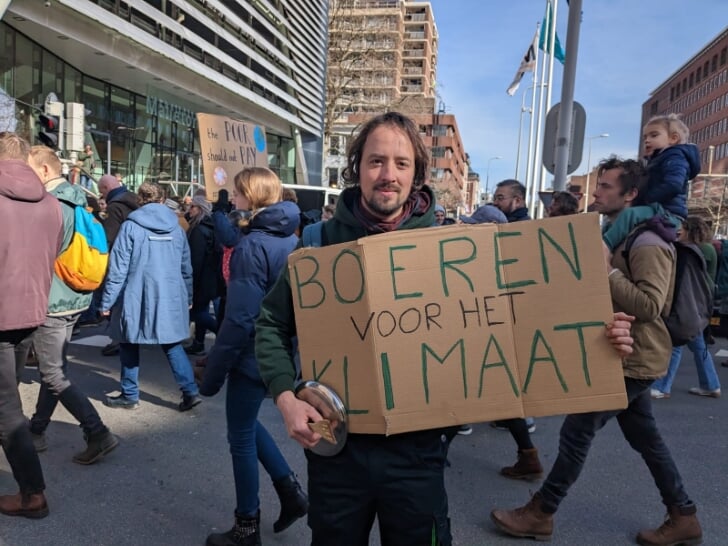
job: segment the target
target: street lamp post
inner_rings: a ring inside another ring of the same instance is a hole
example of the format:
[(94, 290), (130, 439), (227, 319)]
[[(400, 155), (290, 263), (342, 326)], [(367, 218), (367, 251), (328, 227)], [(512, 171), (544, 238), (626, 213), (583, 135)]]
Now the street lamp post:
[(500, 156), (495, 156), (490, 158), (489, 158), (487, 162), (486, 175), (486, 188), (485, 193), (488, 194), (489, 190), (489, 175), (490, 163), (494, 160), (499, 160), (503, 158)]
[(600, 138), (609, 138), (609, 133), (603, 133), (595, 136), (588, 137), (589, 144), (588, 145), (587, 172), (584, 196), (585, 196), (585, 206), (584, 213), (588, 212), (589, 190), (590, 177), (591, 163), (591, 154), (592, 140)]

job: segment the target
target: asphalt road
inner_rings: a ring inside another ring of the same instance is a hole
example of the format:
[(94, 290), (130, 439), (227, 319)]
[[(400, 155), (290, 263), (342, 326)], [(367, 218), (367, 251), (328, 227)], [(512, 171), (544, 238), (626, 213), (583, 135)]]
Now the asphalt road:
[[(102, 357), (98, 349), (105, 341), (103, 328), (84, 329), (71, 345), (71, 379), (88, 393), (107, 425), (120, 437), (121, 446), (100, 463), (86, 468), (70, 462), (72, 454), (84, 448), (81, 431), (60, 405), (47, 432), (49, 450), (41, 455), (51, 516), (38, 521), (0, 516), (0, 546), (202, 546), (208, 533), (229, 529), (233, 519), (234, 497), (231, 465), (225, 436), (224, 393), (208, 400), (187, 414), (175, 410), (180, 396), (160, 348), (143, 349), (141, 370), (142, 404), (138, 411), (111, 410), (100, 403), (106, 393), (118, 389), (118, 357)], [(552, 544), (608, 546), (634, 543), (634, 536), (641, 527), (660, 525), (665, 513), (656, 488), (641, 458), (627, 445), (613, 421), (597, 437), (583, 473), (558, 512)], [(669, 400), (655, 401), (656, 415), (690, 493), (698, 505), (706, 545), (728, 544), (728, 399), (701, 399), (686, 392), (698, 382), (691, 355), (686, 351)], [(517, 544), (516, 540), (500, 535), (488, 520), (493, 507), (512, 507), (525, 503), (539, 484), (510, 481), (497, 475), (498, 468), (515, 460), (515, 447), (508, 433), (495, 430), (485, 424), (476, 424), (472, 436), (458, 436), (452, 445), (447, 479), (455, 544), (463, 546)], [(310, 542), (310, 534), (303, 519), (278, 536), (271, 529), (278, 512), (278, 502), (269, 479), (261, 469), (261, 491), (263, 543), (267, 545), (303, 546)], [(287, 437), (277, 409), (266, 399), (260, 417), (277, 440), (295, 471), (305, 480), (305, 466), (301, 448)], [(546, 467), (550, 467), (556, 453), (561, 417), (538, 418), (534, 439)], [(31, 414), (38, 388), (37, 370), (28, 368), (20, 388), (26, 413)], [(5, 459), (0, 456), (0, 492), (15, 492), (16, 488)], [(719, 376), (728, 389), (728, 368), (718, 367)], [(720, 339), (710, 350), (728, 349), (728, 340)], [(371, 544), (380, 544), (374, 531)]]

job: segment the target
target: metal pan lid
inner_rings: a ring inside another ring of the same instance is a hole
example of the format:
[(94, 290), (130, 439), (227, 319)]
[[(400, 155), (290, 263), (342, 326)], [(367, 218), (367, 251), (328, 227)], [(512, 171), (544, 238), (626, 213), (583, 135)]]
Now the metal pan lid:
[(296, 389), (295, 393), (297, 398), (308, 403), (322, 415), (324, 421), (317, 423), (310, 423), (311, 428), (322, 436), (322, 440), (310, 450), (314, 453), (321, 456), (334, 456), (342, 450), (346, 442), (348, 431), (348, 426), (346, 409), (340, 398), (333, 389), (316, 381), (303, 381)]

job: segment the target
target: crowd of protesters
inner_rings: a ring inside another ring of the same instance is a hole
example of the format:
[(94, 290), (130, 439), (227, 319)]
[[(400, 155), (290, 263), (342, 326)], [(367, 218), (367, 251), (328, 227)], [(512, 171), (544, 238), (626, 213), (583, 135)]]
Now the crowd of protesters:
[[(78, 464), (93, 464), (107, 456), (120, 444), (88, 399), (66, 376), (68, 343), (77, 322), (95, 324), (107, 319), (112, 343), (103, 349), (106, 355), (119, 354), (120, 394), (106, 397), (105, 406), (132, 411), (140, 407), (140, 346), (160, 345), (181, 392), (178, 411), (191, 411), (226, 387), (226, 420), (236, 502), (232, 529), (207, 536), (207, 546), (261, 545), (258, 461), (270, 477), (281, 504), (274, 531), (279, 533), (307, 514), (314, 546), (367, 545), (374, 517), (378, 518), (383, 544), (449, 546), (452, 542), (444, 477), (449, 444), (457, 433), (470, 434), (469, 425), (394, 435), (350, 434), (340, 454), (326, 458), (307, 450), (308, 494), (257, 415), (267, 393), (282, 413), (289, 435), (307, 449), (322, 439), (308, 424), (322, 419), (317, 410), (293, 394), (297, 377), (293, 307), (286, 259), (300, 244), (302, 212), (272, 170), (246, 167), (234, 176), (232, 199), (224, 189), (215, 203), (208, 201), (203, 190), (182, 200), (166, 194), (161, 186), (146, 181), (133, 193), (116, 176), (104, 175), (97, 181), (98, 199), (86, 199), (86, 193), (62, 177), (60, 161), (50, 149), (30, 146), (15, 134), (0, 133), (0, 229), (4, 234), (0, 250), (19, 257), (0, 264), (0, 287), (7, 296), (0, 307), (0, 439), (20, 492), (0, 497), (0, 514), (43, 519), (49, 512), (38, 452), (47, 448), (44, 435), (58, 401), (81, 423), (87, 448), (72, 458)], [(672, 348), (660, 315), (669, 304), (674, 277), (673, 243), (645, 235), (633, 258), (652, 265), (634, 272), (618, 250), (623, 235), (605, 236), (605, 262), (616, 316), (604, 333), (622, 360), (629, 405), (626, 410), (567, 416), (561, 431), (558, 457), (542, 486), (523, 508), (492, 511), (494, 525), (511, 536), (549, 539), (553, 532), (553, 515), (583, 467), (594, 434), (614, 416), (631, 446), (642, 454), (662, 495), (668, 518), (660, 527), (639, 532), (637, 542), (650, 545), (696, 543), (702, 536), (694, 505), (652, 417), (651, 398), (667, 398), (682, 349)], [(323, 244), (334, 244), (373, 234), (446, 225), (530, 221), (523, 184), (513, 179), (498, 183), (493, 202), (457, 219), (449, 218), (426, 183), (429, 157), (416, 125), (407, 117), (392, 111), (369, 120), (351, 144), (344, 176), (348, 184), (335, 207), (328, 205), (321, 210)], [(74, 206), (91, 206), (104, 229), (110, 253), (105, 283), (95, 292), (73, 292), (54, 272), (54, 260), (69, 244)], [(608, 220), (626, 233), (635, 226), (616, 224), (622, 212), (640, 203), (638, 196), (649, 191), (648, 174), (638, 162), (613, 158), (600, 163), (595, 206)], [(529, 419), (512, 419), (495, 423), (511, 432), (519, 450), (516, 464), (502, 469), (500, 474), (513, 479), (539, 479), (544, 472), (530, 434), (536, 426)], [(18, 394), (18, 380), (31, 344), (35, 349), (42, 384), (37, 406), (28, 426)], [(703, 337), (688, 344), (697, 361), (699, 384), (691, 393), (716, 398), (721, 390)], [(555, 193), (546, 214), (558, 216), (578, 213), (578, 200), (568, 192)], [(707, 243), (705, 226), (695, 219), (674, 215), (686, 238), (697, 244)], [(653, 313), (634, 305), (647, 291), (655, 303)], [(658, 339), (660, 350), (648, 350)], [(32, 258), (35, 268), (22, 268)]]

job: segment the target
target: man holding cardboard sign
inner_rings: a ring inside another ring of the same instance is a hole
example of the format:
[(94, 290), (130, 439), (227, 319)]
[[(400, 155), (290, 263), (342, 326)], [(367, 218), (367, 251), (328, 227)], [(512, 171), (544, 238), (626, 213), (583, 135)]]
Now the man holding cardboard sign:
[[(401, 415), (388, 436), (373, 425), (368, 434), (350, 433), (343, 449), (335, 456), (326, 458), (307, 451), (310, 502), (309, 519), (313, 546), (367, 545), (374, 518), (378, 517), (382, 545), (389, 546), (451, 545), (452, 541), (448, 517), (447, 497), (444, 485), (444, 470), (449, 443), (457, 427), (430, 428), (399, 434), (397, 428), (412, 424), (417, 415)], [(390, 237), (404, 236), (403, 230), (426, 228), (433, 225), (435, 204), (433, 193), (425, 184), (429, 167), (427, 150), (413, 121), (398, 113), (390, 112), (374, 118), (364, 125), (348, 151), (347, 179), (351, 186), (340, 195), (334, 217), (325, 223), (320, 233), (323, 246), (353, 241), (373, 234), (395, 232)], [(289, 269), (285, 270), (263, 302), (256, 330), (256, 354), (262, 377), (272, 393), (285, 421), (289, 435), (306, 448), (313, 448), (321, 439), (321, 435), (310, 428), (310, 421), (319, 422), (323, 418), (311, 405), (296, 398), (293, 392), (296, 374), (293, 358), (291, 338), (296, 335), (294, 308), (301, 308), (302, 302), (294, 299), (291, 289), (291, 269), (294, 273), (299, 298), (304, 283), (315, 291), (323, 285), (316, 280), (303, 281), (289, 261)], [(346, 332), (370, 341), (376, 328), (384, 336), (393, 326), (408, 332), (419, 326), (428, 327), (439, 321), (434, 306), (423, 304), (423, 310), (408, 306), (393, 324), (391, 312), (384, 310), (377, 319), (364, 317)], [(356, 255), (344, 248), (335, 261), (343, 270), (342, 277), (333, 276), (333, 291), (337, 294), (323, 306), (360, 299), (358, 283), (343, 280), (362, 279)], [(621, 317), (607, 330), (610, 341), (621, 355), (631, 352), (630, 324)], [(353, 391), (376, 385), (376, 378), (367, 377), (369, 370), (353, 363), (349, 368)], [(401, 402), (414, 393), (386, 390), (387, 403)], [(302, 303), (323, 322), (327, 318), (316, 302)], [(395, 363), (381, 362), (382, 368), (395, 377), (400, 371)], [(394, 285), (403, 269), (395, 268), (384, 273)], [(349, 416), (364, 417), (365, 409), (347, 406)], [(390, 258), (412, 248), (404, 244), (390, 250)], [(344, 339), (342, 324), (328, 333)], [(407, 301), (406, 287), (398, 285), (397, 296)], [(322, 345), (335, 343), (325, 336), (316, 341)], [(323, 369), (330, 368), (330, 361), (320, 363)]]
[[(637, 317), (633, 326), (634, 353), (623, 360), (624, 379), (629, 405), (624, 409), (568, 415), (561, 427), (559, 453), (551, 471), (539, 490), (525, 506), (514, 510), (493, 510), (490, 516), (499, 529), (513, 536), (549, 540), (553, 530), (553, 515), (581, 472), (594, 436), (610, 419), (616, 417), (625, 438), (644, 459), (653, 477), (668, 511), (668, 517), (660, 528), (640, 531), (636, 540), (641, 545), (658, 546), (701, 543), (702, 532), (696, 516), (696, 508), (684, 488), (680, 474), (657, 428), (651, 405), (650, 388), (653, 381), (666, 373), (672, 345), (668, 331), (662, 319), (670, 311), (675, 275), (675, 254), (673, 246), (650, 230), (637, 236), (628, 257), (623, 256), (620, 245), (613, 256), (605, 246), (605, 257), (614, 307)], [(622, 161), (614, 157), (600, 163), (594, 205), (597, 211), (607, 216), (610, 223), (627, 207), (631, 206), (646, 183), (645, 171), (639, 163), (633, 160)]]

